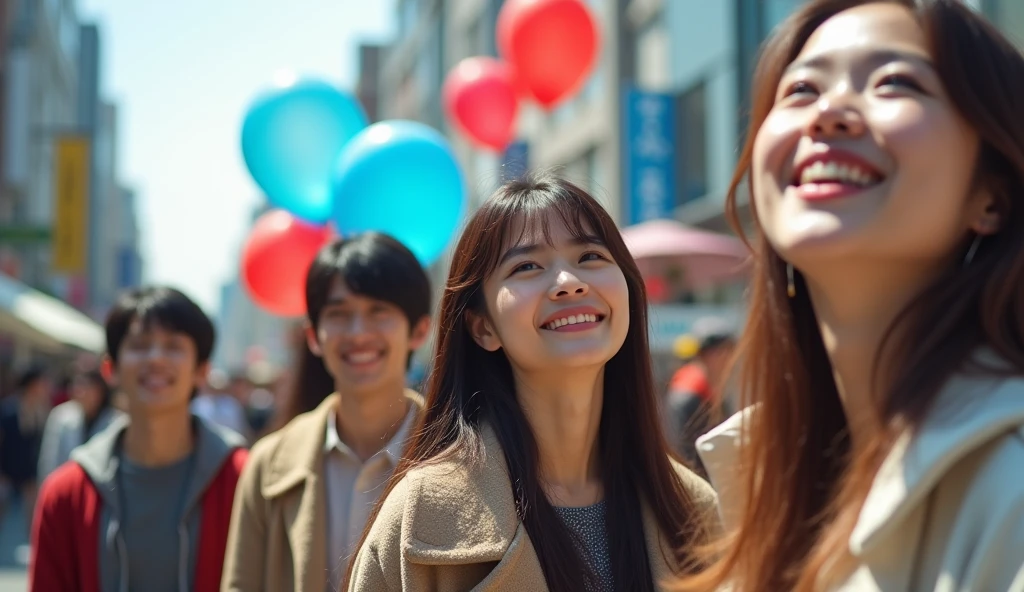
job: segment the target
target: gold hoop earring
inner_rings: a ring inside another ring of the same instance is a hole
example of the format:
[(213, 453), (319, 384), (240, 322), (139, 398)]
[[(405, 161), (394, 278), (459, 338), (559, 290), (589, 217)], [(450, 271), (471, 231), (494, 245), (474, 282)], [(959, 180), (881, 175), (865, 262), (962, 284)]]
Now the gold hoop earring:
[(795, 282), (794, 277), (794, 269), (791, 263), (786, 263), (787, 285), (787, 294), (790, 299), (794, 298), (796, 294)]

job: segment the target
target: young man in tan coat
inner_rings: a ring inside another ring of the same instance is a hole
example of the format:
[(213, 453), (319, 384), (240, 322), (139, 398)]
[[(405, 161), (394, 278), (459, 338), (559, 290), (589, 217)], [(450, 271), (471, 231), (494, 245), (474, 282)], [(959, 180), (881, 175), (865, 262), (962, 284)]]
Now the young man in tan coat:
[(414, 255), (396, 240), (381, 234), (371, 233), (339, 240), (323, 248), (309, 270), (306, 286), (308, 326), (306, 332), (309, 349), (322, 359), (337, 391), (254, 446), (248, 464), (239, 481), (232, 517), (221, 589), (226, 592), (320, 592), (337, 590), (371, 510), (400, 457), (404, 442), (422, 404), (419, 395), (405, 387), (407, 369), (413, 351), (425, 342), (429, 330), (430, 282)]

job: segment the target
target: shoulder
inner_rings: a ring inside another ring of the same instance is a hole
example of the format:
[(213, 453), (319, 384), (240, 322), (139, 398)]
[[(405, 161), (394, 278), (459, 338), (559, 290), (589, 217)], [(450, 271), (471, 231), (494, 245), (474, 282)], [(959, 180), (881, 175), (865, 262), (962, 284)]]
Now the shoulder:
[(691, 498), (701, 506), (709, 505), (713, 506), (717, 501), (716, 493), (710, 484), (682, 463), (673, 458), (670, 461), (672, 467), (684, 488)]
[(496, 561), (501, 558), (517, 532), (519, 521), (502, 451), (495, 441), (484, 434), (482, 454), (474, 458), (455, 456), (415, 467), (402, 477), (382, 502), (377, 516), (366, 543), (381, 557), (390, 555), (426, 564), (455, 560)]
[(249, 463), (267, 467), (282, 453), (293, 457), (296, 447), (306, 448), (311, 437), (315, 437), (319, 443), (323, 441), (323, 430), (326, 423), (325, 413), (318, 408), (299, 415), (277, 430), (262, 437), (252, 445), (249, 455)]
[(249, 451), (249, 465), (255, 465), (266, 464), (273, 458), (281, 442), (283, 433), (292, 424), (290, 423), (280, 429), (264, 436), (255, 442)]
[(66, 421), (71, 418), (79, 418), (82, 414), (81, 406), (76, 401), (67, 401), (58, 405), (51, 410), (48, 418), (60, 421)]
[(84, 496), (93, 489), (93, 485), (86, 472), (77, 462), (69, 461), (63, 464), (54, 471), (43, 481), (38, 494), (38, 503), (44, 511), (60, 508), (78, 507), (84, 500)]
[(962, 459), (947, 472), (940, 487), (967, 487), (963, 511), (967, 512), (967, 519), (979, 519), (985, 516), (991, 517), (998, 514), (1000, 510), (1020, 514), (1018, 522), (1024, 533), (1024, 473), (1020, 470), (1024, 465), (1024, 425), (991, 440)]

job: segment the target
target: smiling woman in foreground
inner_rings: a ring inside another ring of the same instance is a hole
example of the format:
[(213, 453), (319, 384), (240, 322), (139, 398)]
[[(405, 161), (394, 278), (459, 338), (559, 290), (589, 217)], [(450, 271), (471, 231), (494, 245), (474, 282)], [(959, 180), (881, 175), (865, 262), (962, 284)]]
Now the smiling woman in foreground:
[(736, 591), (883, 590), (1003, 591), (1024, 589), (1024, 180), (1024, 58), (997, 30), (958, 1), (814, 0), (784, 23), (766, 49), (757, 70), (750, 132), (735, 178), (730, 204), (742, 179), (749, 178), (758, 228), (749, 322), (741, 341), (741, 381), (747, 409), (699, 441), (702, 457), (719, 494), (728, 536), (710, 570), (679, 585), (682, 590), (707, 590), (726, 585)]
[(690, 546), (706, 542), (714, 511), (714, 494), (705, 482), (671, 460), (661, 431), (647, 339), (646, 297), (640, 274), (611, 218), (590, 195), (559, 177), (509, 183), (475, 213), (456, 248), (440, 311), (435, 361), (422, 419), (351, 567), (349, 591), (393, 591), (651, 591), (674, 575), (696, 570)]

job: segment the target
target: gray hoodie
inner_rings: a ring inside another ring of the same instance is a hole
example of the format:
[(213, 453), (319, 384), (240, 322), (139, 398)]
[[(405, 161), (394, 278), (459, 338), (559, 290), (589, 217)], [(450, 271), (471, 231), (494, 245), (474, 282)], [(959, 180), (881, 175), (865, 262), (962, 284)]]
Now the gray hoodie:
[[(100, 518), (99, 565), (101, 590), (105, 592), (127, 592), (129, 580), (139, 574), (129, 574), (127, 549), (120, 527), (122, 518), (117, 479), (121, 438), (129, 422), (128, 417), (120, 417), (89, 441), (72, 452), (71, 460), (79, 464), (93, 483), (103, 503)], [(245, 446), (245, 440), (233, 431), (210, 424), (193, 415), (193, 424), (196, 436), (195, 462), (179, 523), (179, 554), (178, 579), (181, 592), (188, 592), (191, 586), (190, 562), (194, 565), (195, 543), (200, 524), (201, 499), (205, 491), (233, 450)]]

